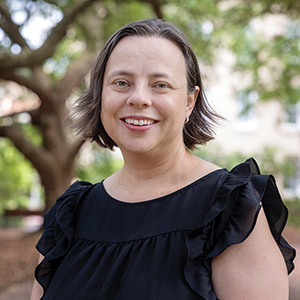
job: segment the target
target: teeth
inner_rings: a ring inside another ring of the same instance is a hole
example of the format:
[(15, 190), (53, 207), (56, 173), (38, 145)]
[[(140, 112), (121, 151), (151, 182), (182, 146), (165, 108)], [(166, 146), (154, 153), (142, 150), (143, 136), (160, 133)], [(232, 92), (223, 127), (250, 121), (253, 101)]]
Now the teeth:
[(146, 120), (139, 120), (126, 118), (125, 121), (128, 124), (132, 124), (136, 126), (139, 126), (150, 125), (154, 123), (154, 120), (150, 120), (144, 119)]

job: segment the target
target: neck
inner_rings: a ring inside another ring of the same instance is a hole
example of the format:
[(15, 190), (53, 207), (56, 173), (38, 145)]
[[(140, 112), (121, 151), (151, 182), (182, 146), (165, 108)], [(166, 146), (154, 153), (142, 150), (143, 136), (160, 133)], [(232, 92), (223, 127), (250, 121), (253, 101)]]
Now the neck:
[(131, 182), (136, 184), (136, 181), (153, 180), (160, 180), (161, 177), (165, 179), (169, 176), (176, 177), (176, 175), (180, 176), (184, 168), (182, 166), (186, 165), (187, 159), (191, 159), (193, 155), (185, 149), (183, 144), (166, 151), (160, 151), (159, 155), (147, 153), (148, 154), (133, 154), (129, 155), (123, 152), (124, 162), (124, 167), (120, 170), (120, 174), (122, 177), (122, 181), (130, 184)]
[(194, 181), (214, 169), (210, 164), (203, 164), (203, 161), (192, 154), (183, 145), (176, 147), (171, 147), (166, 151), (159, 150), (160, 155), (149, 154), (135, 154), (123, 152), (124, 162), (123, 168), (105, 180), (104, 184), (106, 189), (111, 196), (122, 201), (129, 202), (138, 202), (156, 198), (170, 193)]

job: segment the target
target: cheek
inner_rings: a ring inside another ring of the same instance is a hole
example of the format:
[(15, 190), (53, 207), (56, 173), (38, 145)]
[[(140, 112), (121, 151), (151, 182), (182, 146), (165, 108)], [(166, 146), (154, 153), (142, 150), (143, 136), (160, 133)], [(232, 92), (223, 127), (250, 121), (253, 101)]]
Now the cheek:
[(117, 125), (118, 119), (117, 120), (118, 113), (120, 110), (120, 104), (117, 100), (116, 102), (116, 97), (112, 97), (111, 93), (107, 93), (103, 92), (102, 96), (101, 111), (101, 118), (103, 126), (105, 130), (112, 139), (114, 140), (115, 136), (115, 133), (117, 129)]
[(109, 119), (109, 116), (111, 116), (112, 112), (113, 114), (115, 101), (114, 100), (113, 102), (108, 92), (103, 91), (102, 95), (101, 110), (101, 117), (105, 119)]
[(113, 120), (112, 116), (111, 107), (103, 103), (102, 105), (101, 114), (101, 118), (103, 125), (105, 128), (105, 130), (108, 130), (112, 125), (112, 120)]
[(102, 97), (102, 103), (101, 107), (102, 111), (111, 115), (112, 114), (116, 114), (123, 104), (123, 98), (118, 94), (113, 92), (108, 89), (106, 91), (105, 87), (103, 90)]
[(183, 121), (186, 113), (186, 102), (184, 98), (182, 97), (173, 97), (175, 98), (168, 99), (164, 99), (164, 101), (159, 101), (157, 105), (157, 108), (165, 118), (167, 118), (172, 122), (180, 121), (182, 117)]

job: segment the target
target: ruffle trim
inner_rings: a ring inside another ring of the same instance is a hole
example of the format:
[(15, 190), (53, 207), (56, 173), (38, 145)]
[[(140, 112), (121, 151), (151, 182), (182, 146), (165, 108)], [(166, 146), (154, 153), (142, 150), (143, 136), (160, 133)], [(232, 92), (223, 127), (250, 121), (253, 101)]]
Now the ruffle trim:
[(77, 181), (69, 187), (64, 194), (57, 198), (56, 202), (51, 209), (46, 212), (44, 218), (44, 231), (36, 246), (37, 250), (45, 257), (38, 265), (35, 270), (35, 277), (44, 290), (46, 290), (60, 261), (70, 248), (74, 234), (73, 225), (74, 211), (77, 203), (83, 193), (92, 184), (84, 181)]
[(294, 268), (295, 250), (291, 247), (281, 235), (287, 221), (288, 211), (282, 200), (278, 191), (274, 177), (270, 175), (261, 175), (257, 164), (252, 157), (230, 171), (221, 184), (216, 194), (215, 201), (202, 225), (198, 229), (194, 230), (187, 236), (186, 241), (188, 252), (188, 256), (185, 268), (185, 277), (188, 283), (194, 291), (204, 299), (209, 300), (217, 299), (212, 287), (211, 276), (211, 262), (212, 258), (220, 254), (227, 248), (232, 245), (241, 243), (248, 237), (255, 227), (257, 217), (262, 206), (263, 207), (273, 236), (283, 255), (289, 274)]

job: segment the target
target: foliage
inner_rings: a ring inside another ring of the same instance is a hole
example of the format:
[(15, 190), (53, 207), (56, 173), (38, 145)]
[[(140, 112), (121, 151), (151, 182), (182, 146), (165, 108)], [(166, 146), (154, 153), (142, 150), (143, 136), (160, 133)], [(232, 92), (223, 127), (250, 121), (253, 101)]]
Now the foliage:
[[(267, 147), (260, 153), (254, 154), (253, 156), (259, 164), (260, 170), (262, 174), (271, 174), (275, 176), (282, 176), (285, 178), (294, 174), (296, 170), (294, 165), (292, 163), (288, 158), (284, 158), (279, 160), (276, 156), (276, 149), (274, 148)], [(223, 168), (230, 170), (235, 166), (240, 163), (244, 161), (248, 158), (246, 155), (236, 152), (225, 155), (219, 148), (203, 147), (201, 149), (196, 151), (195, 154), (200, 157), (209, 161)], [(283, 202), (287, 205), (289, 211), (288, 224), (294, 226), (300, 227), (300, 199), (290, 199)]]
[(246, 160), (247, 156), (237, 152), (227, 155), (220, 151), (219, 147), (209, 147), (205, 146), (200, 148), (194, 152), (197, 156), (203, 159), (213, 163), (218, 166), (230, 170), (236, 165)]
[[(258, 92), (261, 100), (270, 100), (274, 99), (282, 102), (296, 104), (299, 100), (300, 88), (299, 81), (300, 61), (299, 57), (300, 29), (300, 22), (296, 20), (282, 20), (283, 23), (286, 23), (281, 33), (269, 33), (275, 36), (267, 36), (268, 33), (256, 32), (255, 26), (250, 24), (244, 28), (240, 28), (237, 33), (237, 39), (233, 40), (230, 46), (236, 56), (236, 63), (235, 70), (243, 74), (250, 74), (251, 80), (242, 88), (252, 91)], [(252, 21), (253, 24), (256, 22)]]
[(286, 205), (289, 211), (288, 222), (289, 225), (295, 226), (300, 228), (300, 199), (292, 199), (294, 200), (285, 201), (285, 205)]
[[(12, 144), (8, 139), (0, 139), (0, 200), (0, 216), (5, 209), (28, 208), (28, 205), (33, 181), (35, 181), (34, 177), (37, 176), (33, 167)], [(110, 151), (106, 150), (99, 150), (97, 146), (95, 146), (88, 150), (91, 158), (89, 162), (83, 159), (84, 155), (83, 153), (81, 159), (79, 156), (76, 168), (76, 177), (80, 180), (84, 180), (93, 183), (99, 182), (121, 168), (122, 164), (121, 160), (116, 159)]]
[(104, 41), (106, 41), (116, 30), (130, 22), (141, 19), (151, 18), (155, 18), (155, 14), (152, 9), (150, 5), (146, 5), (140, 1), (120, 1), (109, 0), (105, 2), (104, 11), (105, 9), (106, 16), (103, 20)]
[[(213, 66), (215, 62), (223, 63), (218, 51), (226, 49), (234, 55), (234, 71), (251, 79), (242, 81), (235, 91), (243, 95), (259, 94), (259, 100), (275, 99), (285, 104), (298, 102), (300, 98), (300, 61), (299, 57), (300, 43), (299, 1), (287, 0), (255, 0), (251, 1), (201, 0), (160, 0), (156, 1), (144, 0), (109, 0), (105, 1), (95, 0), (64, 26), (62, 38), (52, 37), (56, 44), (47, 43), (48, 49), (54, 46), (53, 53), (40, 62), (34, 63), (3, 72), (1, 79), (12, 80), (33, 87), (34, 91), (41, 99), (47, 115), (41, 115), (42, 108), (35, 116), (39, 121), (31, 124), (22, 125), (24, 135), (38, 150), (46, 145), (49, 157), (58, 158), (57, 154), (49, 150), (55, 137), (59, 137), (60, 127), (53, 135), (53, 124), (62, 124), (66, 107), (59, 111), (61, 105), (70, 95), (72, 91), (85, 88), (85, 81), (81, 79), (89, 67), (89, 61), (85, 60), (75, 68), (76, 62), (87, 53), (94, 57), (108, 37), (121, 26), (132, 21), (157, 16), (153, 5), (157, 4), (165, 19), (174, 22), (186, 33), (202, 65)], [(7, 20), (2, 12), (0, 16), (0, 46), (2, 62), (6, 63), (6, 55), (12, 62), (20, 60), (33, 49), (38, 50), (30, 55), (30, 59), (43, 53), (38, 51), (56, 27), (76, 5), (85, 1), (73, 0), (6, 0), (0, 2), (0, 8), (5, 12), (6, 3), (15, 25), (4, 24)], [(25, 204), (25, 195), (29, 194), (31, 165), (5, 140), (0, 139), (0, 170), (12, 169), (1, 173), (0, 192), (1, 199), (16, 199), (14, 205)], [(93, 182), (105, 177), (118, 168), (118, 163), (107, 152), (97, 151), (93, 163), (85, 164), (78, 161), (77, 172), (79, 178)], [(274, 150), (268, 148), (261, 154), (255, 155), (261, 166), (263, 172), (278, 174), (291, 174), (293, 168), (283, 160), (279, 164)], [(223, 156), (221, 150), (213, 151), (201, 149), (198, 154), (230, 170), (234, 165), (247, 158), (238, 153)], [(28, 34), (28, 27), (34, 18), (40, 18), (47, 21), (48, 27), (43, 29), (39, 39), (39, 43), (33, 44), (31, 40), (35, 34)], [(280, 23), (279, 30), (272, 31), (274, 23), (268, 23), (270, 18), (276, 19)], [(58, 115), (55, 121), (48, 122), (49, 111)], [(62, 85), (55, 85), (66, 75), (68, 75)], [(64, 143), (58, 144), (53, 148), (61, 150)], [(16, 34), (8, 33), (10, 29), (20, 33), (20, 37)], [(18, 118), (12, 117), (13, 123), (19, 125)], [(40, 128), (31, 126), (39, 123), (44, 125)], [(252, 103), (245, 103), (246, 108), (251, 107)], [(23, 19), (16, 21), (18, 16), (23, 15)], [(81, 72), (80, 76), (75, 80), (75, 76)], [(74, 89), (70, 87), (70, 82), (74, 84)], [(33, 84), (40, 79), (39, 85)], [(55, 107), (51, 107), (51, 102), (55, 103)], [(21, 187), (16, 189), (14, 183)], [(59, 162), (66, 161), (66, 157)], [(48, 178), (50, 173), (45, 172)], [(67, 135), (63, 133), (61, 138)]]
[[(92, 183), (96, 183), (101, 181), (109, 176), (113, 173), (120, 169), (122, 165), (122, 161), (114, 157), (112, 153), (108, 150), (99, 150), (98, 146), (94, 146), (89, 150), (91, 158), (88, 162), (84, 159), (84, 154), (81, 154), (78, 159), (77, 163), (76, 176), (81, 180), (87, 181)], [(80, 156), (83, 157), (80, 159)]]
[(215, 49), (220, 46), (219, 42), (220, 30), (220, 10), (216, 2), (216, 1), (205, 0), (201, 1), (201, 6), (198, 1), (187, 1), (178, 0), (174, 1), (170, 1), (164, 8), (165, 18), (178, 26), (186, 33), (193, 48), (201, 63), (208, 65), (213, 65)]
[(212, 65), (217, 61), (223, 63), (218, 56), (220, 49), (228, 49), (234, 56), (234, 71), (241, 76), (247, 75), (248, 80), (243, 80), (240, 85), (236, 87), (236, 91), (250, 93), (254, 91), (258, 93), (260, 100), (275, 100), (285, 103), (297, 103), (300, 98), (300, 58), (299, 54), (300, 36), (300, 26), (298, 5), (292, 1), (281, 1), (271, 2), (267, 0), (253, 1), (247, 1), (247, 6), (244, 2), (212, 1), (198, 1), (186, 1), (176, 0), (168, 3), (164, 8), (164, 12), (167, 19), (180, 26), (187, 34), (195, 51), (199, 58), (201, 64)]
[(273, 147), (265, 147), (261, 153), (257, 154), (257, 158), (260, 163), (261, 161), (261, 172), (265, 174), (283, 175), (285, 177), (294, 175), (296, 171), (294, 166), (291, 161), (287, 158), (278, 159), (277, 155), (277, 149)]
[[(296, 170), (295, 170), (294, 166), (289, 159), (285, 158), (278, 159), (276, 148), (270, 147), (266, 147), (259, 153), (254, 153), (253, 158), (258, 162), (260, 170), (262, 174), (272, 174), (275, 176), (290, 176), (294, 174)], [(196, 155), (217, 165), (223, 168), (230, 170), (235, 166), (249, 158), (246, 154), (243, 154), (239, 152), (235, 152), (228, 154), (224, 154), (224, 152), (216, 146), (217, 147), (202, 147), (198, 150), (194, 152)]]
[(20, 207), (26, 207), (28, 203), (29, 198), (32, 179), (35, 174), (35, 172), (29, 161), (24, 158), (20, 153), (11, 143), (8, 139), (0, 139), (0, 200), (0, 214), (2, 214), (4, 209), (14, 209)]
[[(17, 150), (9, 139), (0, 138), (0, 198), (0, 216), (4, 211), (6, 209), (28, 208), (29, 201), (33, 186), (38, 183), (36, 171), (28, 160)], [(40, 134), (36, 128), (27, 123), (23, 124), (18, 120), (19, 114), (11, 117), (16, 118), (15, 123), (22, 127), (27, 138), (31, 140), (36, 146), (40, 146), (42, 142)], [(43, 195), (41, 187), (39, 193)]]

